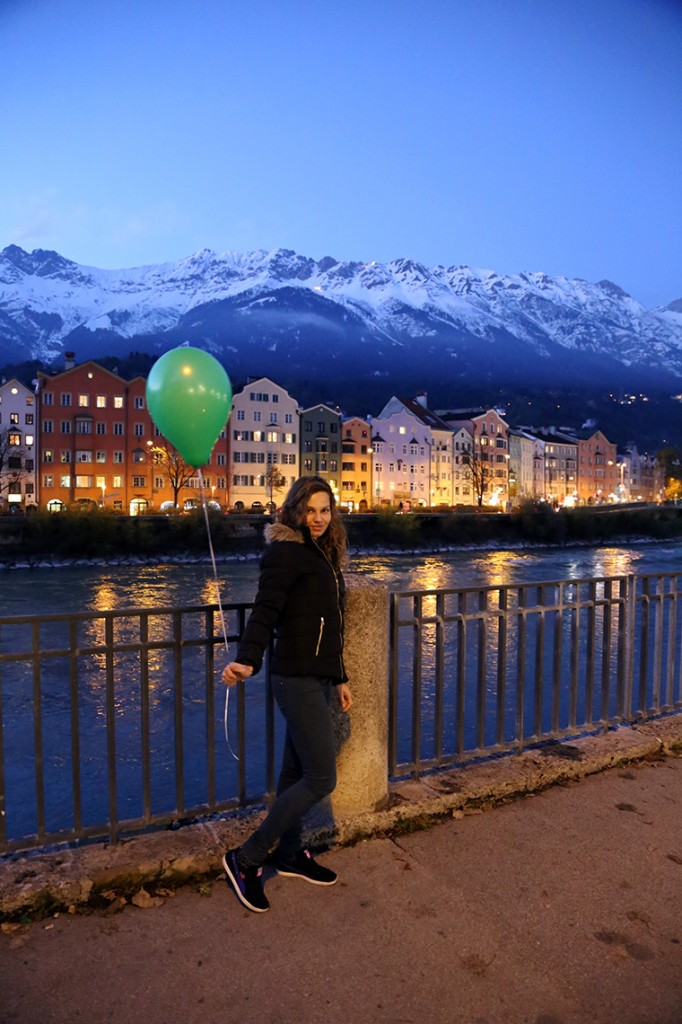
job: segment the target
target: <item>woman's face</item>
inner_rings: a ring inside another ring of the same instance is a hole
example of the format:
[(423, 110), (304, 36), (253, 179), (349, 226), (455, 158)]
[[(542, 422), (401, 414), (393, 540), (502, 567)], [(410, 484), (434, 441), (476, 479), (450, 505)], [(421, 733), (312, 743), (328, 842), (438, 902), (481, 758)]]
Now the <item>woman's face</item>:
[(313, 493), (307, 502), (305, 523), (310, 530), (313, 538), (316, 539), (322, 536), (328, 527), (331, 519), (331, 509), (329, 495), (323, 491)]

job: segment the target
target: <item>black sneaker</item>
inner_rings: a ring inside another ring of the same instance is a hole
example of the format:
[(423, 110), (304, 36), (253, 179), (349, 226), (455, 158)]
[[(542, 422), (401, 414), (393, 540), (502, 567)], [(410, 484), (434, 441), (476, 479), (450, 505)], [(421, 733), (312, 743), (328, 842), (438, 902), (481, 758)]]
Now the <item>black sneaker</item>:
[(317, 885), (330, 886), (336, 883), (337, 875), (334, 871), (317, 863), (308, 850), (301, 850), (287, 861), (276, 859), (275, 868), (279, 875), (291, 877), (297, 877)]
[(257, 913), (262, 913), (269, 910), (270, 904), (264, 892), (261, 880), (262, 872), (262, 867), (248, 867), (244, 869), (240, 868), (237, 859), (237, 849), (227, 850), (222, 860), (228, 879), (241, 903), (249, 909)]

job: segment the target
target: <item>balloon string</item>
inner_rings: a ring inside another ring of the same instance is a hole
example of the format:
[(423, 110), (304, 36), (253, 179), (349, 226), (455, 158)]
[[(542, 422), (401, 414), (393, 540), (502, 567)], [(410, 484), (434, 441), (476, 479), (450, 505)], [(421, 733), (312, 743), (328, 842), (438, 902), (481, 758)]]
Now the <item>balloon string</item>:
[[(226, 653), (228, 652), (228, 644), (226, 626), (220, 593), (220, 587), (214, 549), (213, 545), (202, 471), (198, 467), (198, 474), (201, 499), (206, 526), (209, 549), (213, 570), (217, 602), (224, 644)], [(239, 757), (234, 752), (230, 742), (228, 723), (229, 693), (229, 687), (225, 686), (224, 727), (225, 737), (229, 752), (235, 760), (239, 761)]]

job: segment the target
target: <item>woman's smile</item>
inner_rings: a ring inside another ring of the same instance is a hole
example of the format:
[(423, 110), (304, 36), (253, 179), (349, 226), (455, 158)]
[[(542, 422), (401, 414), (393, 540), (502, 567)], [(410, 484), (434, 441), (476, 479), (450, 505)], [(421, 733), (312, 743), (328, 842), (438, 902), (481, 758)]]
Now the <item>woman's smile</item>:
[(331, 518), (331, 509), (328, 495), (323, 490), (312, 494), (307, 504), (306, 515), (306, 524), (313, 536), (321, 536), (325, 532), (329, 525)]

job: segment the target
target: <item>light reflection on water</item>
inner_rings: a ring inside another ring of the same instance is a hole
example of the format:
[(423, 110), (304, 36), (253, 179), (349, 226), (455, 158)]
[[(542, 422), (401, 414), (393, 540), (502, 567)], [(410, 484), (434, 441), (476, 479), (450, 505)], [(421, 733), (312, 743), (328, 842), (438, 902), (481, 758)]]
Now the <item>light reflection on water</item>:
[[(350, 572), (366, 575), (394, 590), (420, 590), (480, 587), (649, 572), (681, 571), (682, 565), (682, 541), (660, 543), (587, 548), (500, 550), (460, 550), (446, 553), (403, 555), (377, 553), (351, 559)], [(27, 615), (85, 611), (102, 611), (133, 607), (174, 607), (217, 603), (216, 586), (210, 562), (170, 564), (43, 568), (6, 571), (0, 575), (0, 615)], [(252, 601), (258, 579), (258, 558), (222, 562), (218, 567), (221, 600), (226, 604)]]
[(385, 583), (391, 590), (445, 589), (496, 586), (534, 582), (568, 580), (649, 572), (679, 571), (682, 566), (682, 540), (663, 544), (645, 544), (615, 547), (506, 550), (471, 550), (432, 555), (386, 555), (364, 556), (352, 561), (351, 571), (372, 576), (377, 582)]
[(642, 558), (643, 553), (637, 550), (614, 547), (601, 548), (595, 563), (595, 575), (610, 576), (625, 575), (639, 572), (638, 565)]

